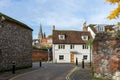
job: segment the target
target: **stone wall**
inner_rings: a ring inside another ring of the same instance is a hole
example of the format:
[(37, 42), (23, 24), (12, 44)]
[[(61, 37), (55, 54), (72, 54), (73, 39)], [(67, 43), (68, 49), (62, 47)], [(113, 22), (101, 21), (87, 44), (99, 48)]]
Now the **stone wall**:
[(4, 23), (3, 27), (0, 28), (0, 71), (9, 70), (12, 68), (12, 62), (14, 61), (16, 63), (16, 67), (19, 68), (29, 67), (32, 66), (32, 57), (31, 59), (32, 53), (32, 30), (25, 28), (24, 26), (14, 22), (5, 20)]
[[(109, 79), (114, 80), (120, 80), (120, 75), (119, 71), (120, 73), (120, 39), (118, 34), (114, 33), (100, 33), (98, 34), (97, 34), (93, 44), (93, 55), (94, 67), (95, 75), (96, 77), (100, 77)], [(116, 72), (118, 72), (119, 74), (118, 74), (119, 76), (116, 76)], [(117, 79), (118, 77), (119, 79)]]

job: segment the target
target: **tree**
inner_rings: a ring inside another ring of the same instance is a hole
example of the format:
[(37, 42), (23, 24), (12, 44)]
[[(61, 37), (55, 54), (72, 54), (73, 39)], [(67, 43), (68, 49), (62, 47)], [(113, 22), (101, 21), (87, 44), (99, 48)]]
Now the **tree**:
[(48, 35), (48, 38), (52, 38), (52, 35)]
[(112, 4), (117, 4), (117, 8), (114, 9), (107, 18), (110, 19), (114, 19), (119, 17), (120, 13), (120, 0), (106, 0), (106, 2), (108, 2)]

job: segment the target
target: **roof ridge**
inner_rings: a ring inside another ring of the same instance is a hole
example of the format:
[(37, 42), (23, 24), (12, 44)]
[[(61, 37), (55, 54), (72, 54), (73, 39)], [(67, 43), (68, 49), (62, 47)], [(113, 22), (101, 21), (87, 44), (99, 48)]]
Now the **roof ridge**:
[(53, 30), (56, 31), (64, 31), (71, 32), (69, 31), (78, 32), (90, 32), (88, 31), (84, 31), (72, 30)]
[(11, 18), (11, 17), (4, 14), (0, 12), (0, 16), (4, 16), (5, 18), (6, 19), (13, 22), (17, 23), (21, 25), (26, 26), (26, 28), (27, 28), (33, 31), (34, 30), (27, 25), (22, 22), (19, 21), (13, 18)]

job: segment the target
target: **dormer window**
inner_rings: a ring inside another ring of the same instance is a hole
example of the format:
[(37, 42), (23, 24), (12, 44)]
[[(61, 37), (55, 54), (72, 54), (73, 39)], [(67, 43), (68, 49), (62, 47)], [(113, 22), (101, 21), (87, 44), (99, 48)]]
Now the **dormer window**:
[(65, 35), (59, 35), (59, 40), (65, 40)]
[(88, 40), (88, 36), (82, 36), (82, 40)]

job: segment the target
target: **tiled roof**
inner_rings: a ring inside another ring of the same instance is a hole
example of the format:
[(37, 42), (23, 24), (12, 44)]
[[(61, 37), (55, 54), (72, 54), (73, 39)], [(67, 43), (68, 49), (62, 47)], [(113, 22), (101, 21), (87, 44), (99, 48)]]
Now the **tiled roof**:
[[(64, 30), (53, 30), (53, 44), (83, 44), (87, 42), (84, 40), (82, 40), (82, 36), (88, 36), (89, 40), (91, 37), (90, 32), (86, 31), (78, 31)], [(60, 35), (65, 35), (65, 40), (60, 40), (58, 36)]]
[(17, 23), (17, 24), (22, 25), (22, 27), (29, 29), (33, 31), (33, 29), (32, 29), (25, 24), (21, 22), (10, 17), (2, 13), (0, 13), (0, 17), (2, 17), (2, 15), (5, 19), (6, 20)]

